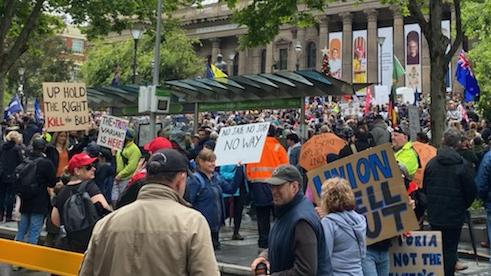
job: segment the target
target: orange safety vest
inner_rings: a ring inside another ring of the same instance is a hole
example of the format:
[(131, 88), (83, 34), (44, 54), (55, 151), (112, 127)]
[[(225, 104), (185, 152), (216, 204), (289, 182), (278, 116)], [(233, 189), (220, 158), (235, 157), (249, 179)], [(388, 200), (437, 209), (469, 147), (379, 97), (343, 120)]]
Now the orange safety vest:
[(274, 169), (280, 165), (288, 164), (288, 156), (287, 152), (283, 146), (279, 142), (276, 138), (272, 137), (267, 137), (265, 143), (261, 157), (260, 162), (246, 165), (246, 172), (248, 180), (252, 182), (262, 182), (272, 177), (272, 173)]

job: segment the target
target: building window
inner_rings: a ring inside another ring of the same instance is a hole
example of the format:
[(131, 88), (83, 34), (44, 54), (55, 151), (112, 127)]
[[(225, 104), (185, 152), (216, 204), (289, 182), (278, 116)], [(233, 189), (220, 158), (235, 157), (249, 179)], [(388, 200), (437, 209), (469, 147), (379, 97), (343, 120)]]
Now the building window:
[(306, 55), (307, 61), (307, 68), (310, 69), (315, 69), (316, 65), (316, 46), (314, 42), (309, 42), (307, 46), (307, 51), (306, 49), (307, 57)]
[(266, 73), (266, 56), (267, 54), (266, 49), (263, 49), (261, 52), (260, 69), (260, 73)]
[(240, 73), (238, 72), (239, 70), (239, 53), (236, 53), (233, 60), (232, 76), (236, 76)]
[(286, 48), (281, 48), (283, 49), (279, 49), (279, 70), (287, 70), (288, 58), (288, 49)]
[(84, 40), (77, 39), (73, 39), (72, 42), (72, 52), (78, 54), (83, 54), (84, 52)]

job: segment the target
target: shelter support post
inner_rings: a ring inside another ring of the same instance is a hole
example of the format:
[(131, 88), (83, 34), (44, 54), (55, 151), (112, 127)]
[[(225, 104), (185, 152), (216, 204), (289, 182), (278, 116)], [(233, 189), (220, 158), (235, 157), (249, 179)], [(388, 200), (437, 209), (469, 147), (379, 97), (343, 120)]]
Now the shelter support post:
[(301, 109), (300, 116), (300, 127), (301, 139), (303, 143), (307, 138), (306, 132), (305, 117), (305, 99), (306, 98), (302, 97), (300, 99), (300, 105)]
[(198, 130), (199, 111), (198, 107), (198, 103), (195, 103), (194, 112), (194, 119), (193, 128), (194, 134), (196, 134)]

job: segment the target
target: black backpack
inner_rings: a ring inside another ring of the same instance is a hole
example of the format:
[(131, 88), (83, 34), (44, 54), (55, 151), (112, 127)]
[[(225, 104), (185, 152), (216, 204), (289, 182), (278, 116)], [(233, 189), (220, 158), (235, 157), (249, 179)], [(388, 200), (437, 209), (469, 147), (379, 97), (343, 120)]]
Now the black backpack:
[(39, 161), (43, 157), (34, 158), (27, 158), (23, 160), (23, 162), (16, 167), (14, 173), (14, 192), (22, 199), (28, 199), (38, 195), (41, 190), (38, 184), (37, 179), (37, 166)]
[(91, 231), (96, 222), (100, 219), (100, 215), (99, 215), (95, 206), (91, 200), (91, 198), (86, 189), (88, 182), (84, 181), (80, 185), (77, 190), (73, 193), (63, 205), (62, 216), (65, 230), (68, 236), (73, 233), (87, 232), (91, 233)]

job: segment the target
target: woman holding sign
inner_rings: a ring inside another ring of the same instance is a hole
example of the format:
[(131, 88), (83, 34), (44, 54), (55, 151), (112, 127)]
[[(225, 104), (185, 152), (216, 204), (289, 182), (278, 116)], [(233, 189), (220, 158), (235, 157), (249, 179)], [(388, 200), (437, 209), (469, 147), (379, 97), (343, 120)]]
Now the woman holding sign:
[(225, 211), (222, 193), (234, 194), (238, 187), (237, 183), (231, 183), (226, 181), (220, 174), (215, 171), (216, 165), (215, 166), (216, 155), (212, 150), (204, 148), (196, 157), (197, 171), (188, 177), (186, 191), (184, 197), (188, 202), (192, 204), (193, 208), (201, 212), (206, 219), (210, 227), (214, 249), (218, 250), (221, 248), (219, 240), (219, 231), (225, 220)]

